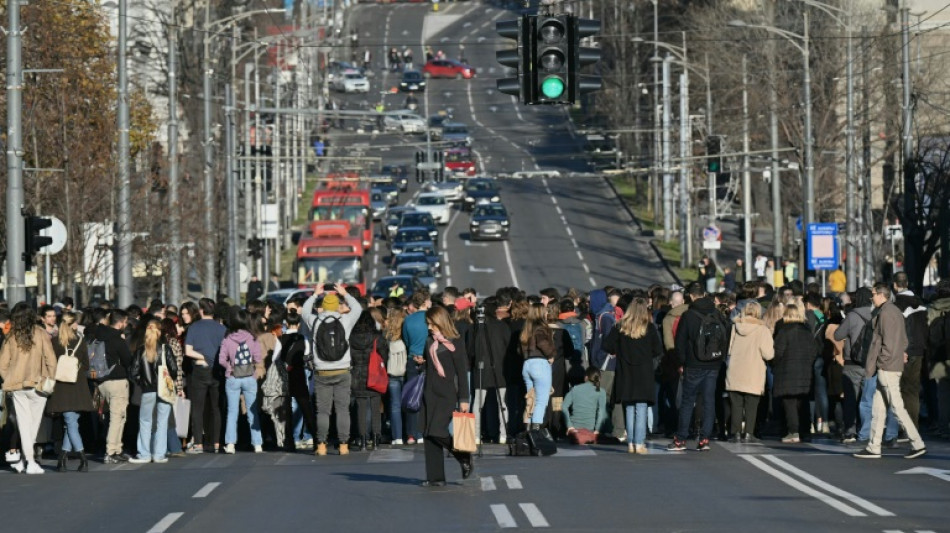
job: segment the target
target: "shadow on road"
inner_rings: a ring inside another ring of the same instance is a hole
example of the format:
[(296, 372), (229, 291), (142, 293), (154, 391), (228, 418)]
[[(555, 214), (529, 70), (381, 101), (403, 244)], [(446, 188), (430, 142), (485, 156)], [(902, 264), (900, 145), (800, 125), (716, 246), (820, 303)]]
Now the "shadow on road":
[(419, 485), (422, 479), (378, 474), (352, 473), (343, 472), (334, 475), (346, 477), (348, 481), (365, 482), (372, 482), (407, 485)]

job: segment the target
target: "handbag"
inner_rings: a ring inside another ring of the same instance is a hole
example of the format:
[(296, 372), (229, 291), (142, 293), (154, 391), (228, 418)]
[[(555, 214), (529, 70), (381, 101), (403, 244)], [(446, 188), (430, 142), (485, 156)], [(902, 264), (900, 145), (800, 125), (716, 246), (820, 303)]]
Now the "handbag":
[(175, 382), (171, 375), (166, 363), (166, 357), (167, 345), (163, 345), (160, 363), (158, 369), (157, 395), (163, 401), (170, 404), (175, 404), (177, 397)]
[(55, 387), (56, 381), (52, 378), (46, 377), (42, 377), (35, 387), (34, 390), (37, 395), (44, 397), (48, 397), (53, 394)]
[(452, 418), (453, 438), (453, 448), (455, 451), (473, 453), (477, 451), (477, 447), (475, 435), (475, 417), (473, 413), (453, 412)]
[(403, 389), (401, 398), (403, 410), (411, 412), (418, 412), (421, 408), (422, 404), (422, 400), (425, 382), (425, 372), (423, 371), (409, 380)]
[(79, 372), (79, 360), (74, 354), (81, 342), (81, 336), (72, 351), (67, 348), (65, 354), (58, 359), (55, 376), (55, 381), (67, 383), (76, 383)]
[(172, 405), (173, 406), (174, 416), (176, 428), (176, 432), (179, 438), (185, 438), (188, 436), (190, 419), (191, 401), (185, 398), (177, 397)]
[(383, 394), (387, 391), (388, 385), (388, 376), (386, 367), (377, 349), (377, 342), (375, 339), (370, 353), (367, 380), (367, 389)]

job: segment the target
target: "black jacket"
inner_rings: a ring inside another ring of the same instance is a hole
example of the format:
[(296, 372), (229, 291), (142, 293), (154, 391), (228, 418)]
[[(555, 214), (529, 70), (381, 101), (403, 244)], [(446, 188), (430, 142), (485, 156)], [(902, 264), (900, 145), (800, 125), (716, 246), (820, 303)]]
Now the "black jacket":
[(905, 318), (905, 323), (908, 345), (906, 352), (909, 358), (924, 357), (928, 350), (929, 330), (927, 309), (919, 298), (911, 293), (900, 293), (896, 295), (894, 303), (903, 314)]
[(716, 307), (712, 298), (706, 297), (697, 300), (689, 305), (689, 309), (683, 314), (678, 326), (674, 342), (676, 354), (679, 364), (689, 368), (706, 369), (719, 369), (723, 361), (701, 361), (696, 358), (695, 349), (695, 343), (699, 336), (703, 316), (720, 312)]
[(388, 361), (389, 344), (378, 330), (357, 326), (350, 334), (349, 341), (351, 360), (351, 390), (354, 397), (366, 397), (379, 396), (380, 393), (367, 388), (370, 356), (375, 341), (377, 350), (383, 359), (384, 363)]
[(819, 354), (819, 346), (815, 341), (812, 333), (807, 324), (801, 323), (786, 323), (775, 336), (774, 346), (775, 354), (772, 363), (774, 379), (773, 390), (773, 396), (780, 397), (807, 394), (811, 391), (814, 360)]
[[(76, 338), (69, 348), (70, 353), (78, 359), (80, 365), (76, 383), (57, 382), (53, 393), (46, 402), (45, 412), (50, 414), (59, 413), (92, 411), (94, 408), (87, 380), (87, 373), (89, 368), (88, 351), (87, 345), (82, 338)], [(53, 350), (59, 360), (65, 355), (66, 351), (57, 339), (53, 344)]]
[(94, 338), (105, 342), (106, 359), (107, 363), (110, 367), (114, 365), (116, 366), (104, 381), (129, 379), (129, 371), (132, 365), (133, 358), (128, 344), (119, 331), (112, 327), (107, 325), (99, 324), (94, 331)]
[(615, 402), (646, 403), (651, 404), (655, 403), (655, 379), (654, 364), (658, 364), (663, 355), (662, 343), (654, 325), (648, 324), (646, 334), (642, 337), (635, 339), (620, 332), (619, 327), (615, 327), (608, 335), (604, 342), (605, 349), (618, 357), (614, 385), (613, 398)]
[[(506, 387), (504, 367), (505, 356), (511, 336), (510, 329), (506, 323), (493, 317), (486, 317), (484, 324), (476, 324), (473, 335), (473, 343), (474, 349), (472, 370), (474, 387), (480, 389), (500, 387)], [(481, 362), (482, 368), (478, 368)]]
[(139, 387), (142, 393), (152, 393), (157, 392), (158, 375), (158, 369), (162, 360), (163, 352), (166, 365), (173, 380), (178, 377), (178, 369), (176, 359), (172, 353), (172, 349), (162, 342), (158, 347), (158, 353), (154, 362), (150, 364), (145, 360), (144, 346), (137, 349), (131, 365), (130, 375), (135, 384)]
[(432, 358), (428, 356), (430, 347), (433, 341), (430, 335), (426, 340), (425, 350), (426, 358), (426, 372), (423, 396), (422, 418), (424, 422), (423, 431), (426, 438), (430, 436), (447, 438), (451, 437), (448, 430), (456, 404), (462, 402), (469, 402), (469, 389), (467, 376), (468, 368), (468, 357), (461, 339), (452, 340), (455, 350), (451, 351), (440, 345), (436, 354), (444, 371), (445, 377), (439, 376), (434, 365)]

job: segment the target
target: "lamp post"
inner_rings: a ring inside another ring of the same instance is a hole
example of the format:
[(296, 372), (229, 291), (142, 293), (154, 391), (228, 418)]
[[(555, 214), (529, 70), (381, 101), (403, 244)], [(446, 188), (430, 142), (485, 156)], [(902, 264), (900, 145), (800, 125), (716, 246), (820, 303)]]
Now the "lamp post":
[[(802, 218), (803, 248), (807, 240), (808, 225), (814, 221), (814, 173), (812, 127), (812, 110), (810, 64), (809, 39), (809, 18), (807, 9), (803, 12), (804, 24), (804, 34), (799, 34), (772, 26), (759, 24), (750, 24), (740, 20), (729, 21), (729, 26), (764, 30), (783, 37), (798, 49), (803, 54), (804, 70), (804, 95), (805, 105), (804, 128), (805, 182), (803, 214)], [(800, 265), (799, 269), (803, 278), (806, 270), (806, 265)]]

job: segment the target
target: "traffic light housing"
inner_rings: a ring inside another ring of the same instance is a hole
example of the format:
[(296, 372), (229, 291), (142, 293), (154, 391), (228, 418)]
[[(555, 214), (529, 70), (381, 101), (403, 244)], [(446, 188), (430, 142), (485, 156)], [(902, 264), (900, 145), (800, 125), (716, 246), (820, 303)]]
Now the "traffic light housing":
[(33, 269), (33, 257), (43, 248), (52, 244), (52, 237), (41, 235), (41, 231), (52, 226), (52, 219), (45, 217), (34, 216), (27, 212), (23, 211), (25, 234), (24, 250), (22, 258), (27, 272)]
[(706, 138), (707, 172), (710, 173), (722, 173), (723, 171), (721, 148), (721, 137), (717, 136), (710, 136)]
[(438, 167), (435, 173), (434, 180), (440, 182), (445, 182), (444, 152), (440, 149), (433, 152), (434, 162), (438, 164)]
[(565, 14), (532, 17), (529, 24), (532, 36), (532, 52), (528, 70), (529, 76), (529, 104), (572, 104), (570, 74), (569, 67), (571, 52), (570, 28), (574, 18)]
[(417, 151), (415, 155), (416, 166), (415, 169), (416, 183), (423, 183), (424, 181), (425, 174), (422, 168), (420, 168), (420, 164), (424, 163), (426, 160), (426, 156), (425, 152), (421, 151)]
[(530, 63), (532, 49), (530, 27), (532, 17), (525, 15), (518, 19), (500, 21), (496, 23), (496, 32), (502, 37), (515, 40), (517, 44), (517, 48), (496, 51), (496, 60), (502, 65), (516, 70), (515, 77), (499, 78), (495, 84), (499, 92), (515, 96), (524, 104), (530, 103), (528, 99), (527, 74), (526, 70)]
[(263, 255), (263, 239), (252, 238), (247, 240), (248, 254), (254, 259), (261, 259)]
[(569, 59), (570, 100), (573, 104), (582, 94), (599, 90), (602, 86), (601, 76), (580, 74), (580, 69), (585, 66), (598, 63), (602, 57), (600, 48), (583, 47), (580, 42), (583, 38), (591, 36), (600, 31), (601, 25), (599, 20), (591, 19), (571, 18), (570, 50)]

